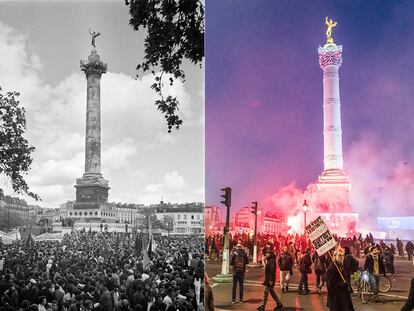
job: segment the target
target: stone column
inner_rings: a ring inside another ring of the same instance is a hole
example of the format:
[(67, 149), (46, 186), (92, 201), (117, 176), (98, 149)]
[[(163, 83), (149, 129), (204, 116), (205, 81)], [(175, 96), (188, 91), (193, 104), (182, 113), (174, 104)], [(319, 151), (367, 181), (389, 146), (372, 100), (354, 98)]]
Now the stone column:
[(85, 72), (87, 80), (87, 97), (86, 120), (85, 154), (85, 171), (84, 176), (101, 176), (101, 122), (100, 99), (100, 83), (101, 75), (107, 72), (107, 64), (103, 63), (97, 53), (95, 47), (88, 58), (88, 62), (81, 61), (81, 70)]
[(107, 203), (109, 186), (108, 181), (103, 178), (101, 172), (101, 122), (100, 99), (100, 83), (101, 75), (107, 71), (107, 64), (103, 63), (97, 53), (94, 47), (87, 61), (80, 61), (81, 70), (85, 73), (87, 81), (86, 128), (85, 147), (85, 171), (82, 177), (76, 180), (76, 201), (74, 205), (74, 209), (100, 209)]
[(338, 46), (334, 43), (330, 43), (318, 49), (319, 59), (319, 64), (323, 71), (323, 104), (324, 126), (323, 134), (324, 136), (324, 171), (333, 169), (343, 170), (342, 137), (340, 105), (339, 76), (339, 68), (342, 62), (342, 46)]

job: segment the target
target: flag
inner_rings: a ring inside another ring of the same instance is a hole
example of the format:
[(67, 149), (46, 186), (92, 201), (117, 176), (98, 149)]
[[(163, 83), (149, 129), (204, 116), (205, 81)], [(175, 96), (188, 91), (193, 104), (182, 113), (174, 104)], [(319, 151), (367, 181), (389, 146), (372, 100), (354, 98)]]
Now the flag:
[(143, 246), (142, 239), (142, 235), (141, 233), (136, 235), (135, 246), (136, 255), (139, 256), (141, 253)]
[(121, 243), (119, 235), (117, 234), (116, 238), (115, 247), (116, 249), (120, 249), (120, 245), (121, 247), (120, 243)]
[(153, 241), (152, 243), (153, 238), (152, 240), (152, 234), (151, 237), (149, 239), (148, 247), (147, 251), (147, 255), (150, 256), (152, 256), (153, 251), (152, 246)]
[(30, 231), (28, 238), (27, 236), (27, 239), (25, 245), (27, 248), (34, 247), (35, 245), (35, 241)]
[(144, 269), (151, 263), (148, 252), (146, 252), (148, 251), (144, 249), (143, 262), (143, 267)]

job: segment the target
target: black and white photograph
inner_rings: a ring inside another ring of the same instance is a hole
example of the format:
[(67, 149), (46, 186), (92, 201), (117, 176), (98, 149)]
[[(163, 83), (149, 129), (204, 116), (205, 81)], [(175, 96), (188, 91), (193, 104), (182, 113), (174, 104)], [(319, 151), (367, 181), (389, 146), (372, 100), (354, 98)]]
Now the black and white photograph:
[(128, 1), (0, 1), (0, 287), (0, 309), (6, 311), (113, 311), (204, 310), (204, 67), (204, 3), (197, 1)]

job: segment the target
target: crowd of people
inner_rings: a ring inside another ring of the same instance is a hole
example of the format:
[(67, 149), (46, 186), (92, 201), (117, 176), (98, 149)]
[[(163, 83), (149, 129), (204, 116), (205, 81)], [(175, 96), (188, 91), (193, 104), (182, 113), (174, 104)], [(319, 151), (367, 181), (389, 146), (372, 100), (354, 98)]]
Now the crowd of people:
[(203, 238), (195, 236), (147, 237), (147, 243), (142, 243), (142, 237), (129, 233), (89, 232), (75, 232), (64, 236), (62, 241), (49, 241), (28, 243), (19, 241), (8, 245), (0, 245), (0, 293), (1, 297), (0, 311), (125, 311), (204, 310), (204, 277)]
[[(395, 274), (394, 256), (403, 257), (406, 250), (408, 260), (412, 260), (414, 245), (410, 240), (404, 245), (402, 241), (397, 239), (396, 246), (392, 243), (387, 244), (383, 241), (375, 241), (371, 233), (365, 237), (343, 238), (333, 235), (338, 244), (336, 248), (320, 256), (315, 250), (310, 240), (304, 235), (295, 235), (277, 236), (265, 234), (259, 234), (257, 238), (258, 260), (262, 263), (264, 270), (264, 295), (262, 304), (256, 310), (264, 310), (270, 293), (276, 303), (276, 310), (283, 306), (282, 301), (273, 288), (276, 283), (276, 264), (279, 268), (280, 274), (279, 280), (282, 294), (292, 290), (289, 286), (290, 280), (296, 269), (299, 276), (299, 285), (295, 290), (300, 295), (308, 295), (310, 292), (308, 284), (308, 276), (315, 272), (316, 280), (316, 293), (321, 296), (324, 286), (327, 291), (327, 305), (332, 310), (353, 310), (351, 295), (353, 291), (353, 281), (351, 277), (354, 273), (363, 270), (368, 272), (374, 296), (374, 301), (379, 302), (379, 277), (387, 273)], [(230, 262), (233, 267), (233, 280), (232, 303), (243, 303), (243, 284), (245, 268), (252, 256), (254, 240), (247, 234), (235, 234), (230, 236), (230, 250), (232, 257)], [(218, 260), (223, 246), (223, 235), (212, 235), (205, 238), (205, 250), (208, 260)], [(239, 288), (239, 298), (236, 294), (237, 284)]]

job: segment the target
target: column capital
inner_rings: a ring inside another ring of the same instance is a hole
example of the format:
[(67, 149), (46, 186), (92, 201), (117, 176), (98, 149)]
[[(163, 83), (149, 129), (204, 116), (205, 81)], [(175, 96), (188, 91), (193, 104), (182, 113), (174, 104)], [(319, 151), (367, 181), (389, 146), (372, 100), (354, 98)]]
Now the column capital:
[(106, 73), (107, 69), (107, 64), (103, 62), (102, 61), (97, 53), (96, 49), (92, 49), (91, 55), (89, 55), (88, 60), (89, 61), (80, 61), (80, 66), (81, 70), (85, 72), (86, 76), (93, 74), (101, 76), (102, 74)]
[(342, 62), (342, 46), (340, 45), (338, 46), (334, 44), (327, 44), (323, 47), (318, 47), (319, 61), (320, 66), (323, 70), (326, 66), (330, 65), (334, 65), (338, 67), (338, 68), (341, 66)]

